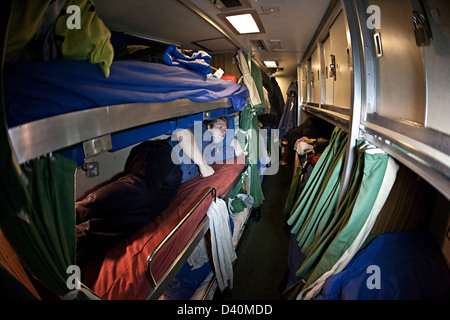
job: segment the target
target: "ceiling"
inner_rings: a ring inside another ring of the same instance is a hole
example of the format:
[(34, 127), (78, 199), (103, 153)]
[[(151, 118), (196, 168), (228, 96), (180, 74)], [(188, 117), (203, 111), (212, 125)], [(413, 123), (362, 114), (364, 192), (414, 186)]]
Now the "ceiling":
[[(255, 10), (260, 18), (265, 32), (260, 34), (237, 35), (217, 16), (224, 13), (216, 5), (222, 4), (220, 0), (95, 0), (97, 13), (111, 30), (120, 31), (133, 35), (165, 43), (171, 43), (186, 49), (204, 50), (212, 54), (236, 51), (237, 47), (252, 55), (262, 66), (262, 60), (275, 59), (278, 63), (278, 71), (268, 70), (273, 76), (296, 78), (297, 67), (329, 5), (331, 0), (233, 0), (244, 6), (231, 9), (225, 12), (232, 12), (250, 10)], [(261, 51), (253, 44), (252, 40), (263, 44), (265, 48)], [(281, 49), (274, 46), (281, 44)]]

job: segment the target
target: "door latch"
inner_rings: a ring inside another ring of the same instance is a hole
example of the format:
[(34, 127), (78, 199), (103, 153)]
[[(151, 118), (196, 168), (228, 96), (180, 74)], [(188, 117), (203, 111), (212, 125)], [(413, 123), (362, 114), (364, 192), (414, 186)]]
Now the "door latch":
[(334, 77), (334, 81), (336, 81), (336, 71), (337, 67), (335, 59), (335, 55), (332, 54), (331, 57), (331, 64), (329, 66), (330, 70), (329, 71), (329, 77)]
[(426, 46), (430, 45), (430, 41), (432, 38), (431, 31), (427, 20), (425, 16), (420, 12), (415, 10), (411, 13), (413, 13), (414, 31), (417, 46)]

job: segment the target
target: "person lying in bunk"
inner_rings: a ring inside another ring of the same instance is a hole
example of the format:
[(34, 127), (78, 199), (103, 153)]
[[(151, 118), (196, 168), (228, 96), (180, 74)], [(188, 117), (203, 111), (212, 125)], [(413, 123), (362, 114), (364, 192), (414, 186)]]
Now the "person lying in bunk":
[[(176, 195), (178, 189), (182, 183), (197, 176), (206, 177), (213, 175), (215, 170), (209, 165), (215, 162), (219, 162), (242, 155), (243, 151), (237, 139), (229, 136), (235, 130), (227, 130), (228, 124), (226, 117), (221, 117), (208, 121), (196, 123), (193, 127), (176, 131), (167, 140), (151, 140), (145, 141), (133, 147), (126, 161), (123, 176), (91, 193), (83, 200), (76, 202), (76, 210), (77, 222), (76, 228), (77, 244), (77, 264), (82, 265), (86, 262), (100, 257), (111, 247), (145, 225), (167, 208)], [(231, 140), (227, 145), (226, 140)]]

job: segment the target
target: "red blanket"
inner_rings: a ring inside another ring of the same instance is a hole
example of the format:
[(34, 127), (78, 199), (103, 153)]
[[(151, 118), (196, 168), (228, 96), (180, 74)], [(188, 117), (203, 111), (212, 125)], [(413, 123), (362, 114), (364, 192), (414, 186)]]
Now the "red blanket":
[[(85, 272), (84, 278), (91, 278), (86, 283), (95, 293), (104, 299), (144, 299), (151, 288), (151, 284), (146, 269), (146, 262), (149, 255), (177, 224), (210, 187), (214, 187), (218, 197), (224, 195), (242, 171), (245, 165), (245, 157), (235, 158), (235, 164), (214, 164), (215, 175), (205, 178), (197, 177), (182, 184), (175, 199), (167, 209), (162, 212), (159, 216), (123, 242), (109, 250), (101, 262), (96, 263), (97, 267), (89, 266)], [(206, 198), (198, 208), (154, 258), (152, 262), (152, 271), (156, 279), (162, 275), (182, 249), (204, 217), (213, 199), (212, 195)], [(94, 269), (99, 271), (92, 275)]]

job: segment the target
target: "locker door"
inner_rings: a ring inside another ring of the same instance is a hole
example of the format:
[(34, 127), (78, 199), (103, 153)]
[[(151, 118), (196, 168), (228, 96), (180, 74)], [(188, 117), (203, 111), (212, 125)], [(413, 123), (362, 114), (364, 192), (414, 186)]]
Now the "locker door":
[(321, 95), (320, 69), (320, 53), (318, 49), (316, 48), (312, 54), (311, 59), (311, 73), (310, 71), (311, 83), (313, 84), (311, 102), (318, 104), (320, 103)]
[[(349, 60), (349, 54), (348, 50), (349, 46), (347, 40), (345, 21), (343, 13), (341, 11), (332, 25), (329, 32), (331, 41), (331, 54), (335, 55), (336, 71), (336, 79), (334, 81), (334, 100), (333, 105), (348, 108), (350, 108), (351, 82), (351, 72)], [(325, 56), (326, 66), (328, 60), (328, 65), (331, 64), (330, 56)]]
[(381, 28), (373, 30), (380, 33), (382, 48), (382, 56), (376, 60), (377, 78), (376, 113), (382, 116), (412, 121), (424, 125), (426, 109), (425, 96), (425, 79), (422, 49), (416, 45), (411, 4), (409, 0), (370, 0), (368, 5), (376, 5), (380, 8)]
[(330, 105), (334, 105), (334, 77), (330, 75), (330, 67), (332, 50), (331, 49), (331, 41), (329, 35), (325, 41), (324, 41), (323, 45), (324, 57), (325, 79), (325, 84), (326, 88), (325, 93), (326, 97), (325, 98), (325, 104)]
[(301, 87), (300, 94), (301, 94), (300, 98), (302, 103), (308, 101), (307, 98), (307, 75), (308, 69), (306, 64), (304, 64), (301, 68)]
[(424, 3), (426, 9), (429, 14), (428, 18), (433, 38), (429, 46), (423, 46), (425, 65), (426, 63), (428, 107), (426, 127), (442, 132), (450, 136), (450, 124), (449, 126), (450, 112), (449, 104), (450, 98), (450, 20), (450, 1), (446, 0), (428, 0)]

